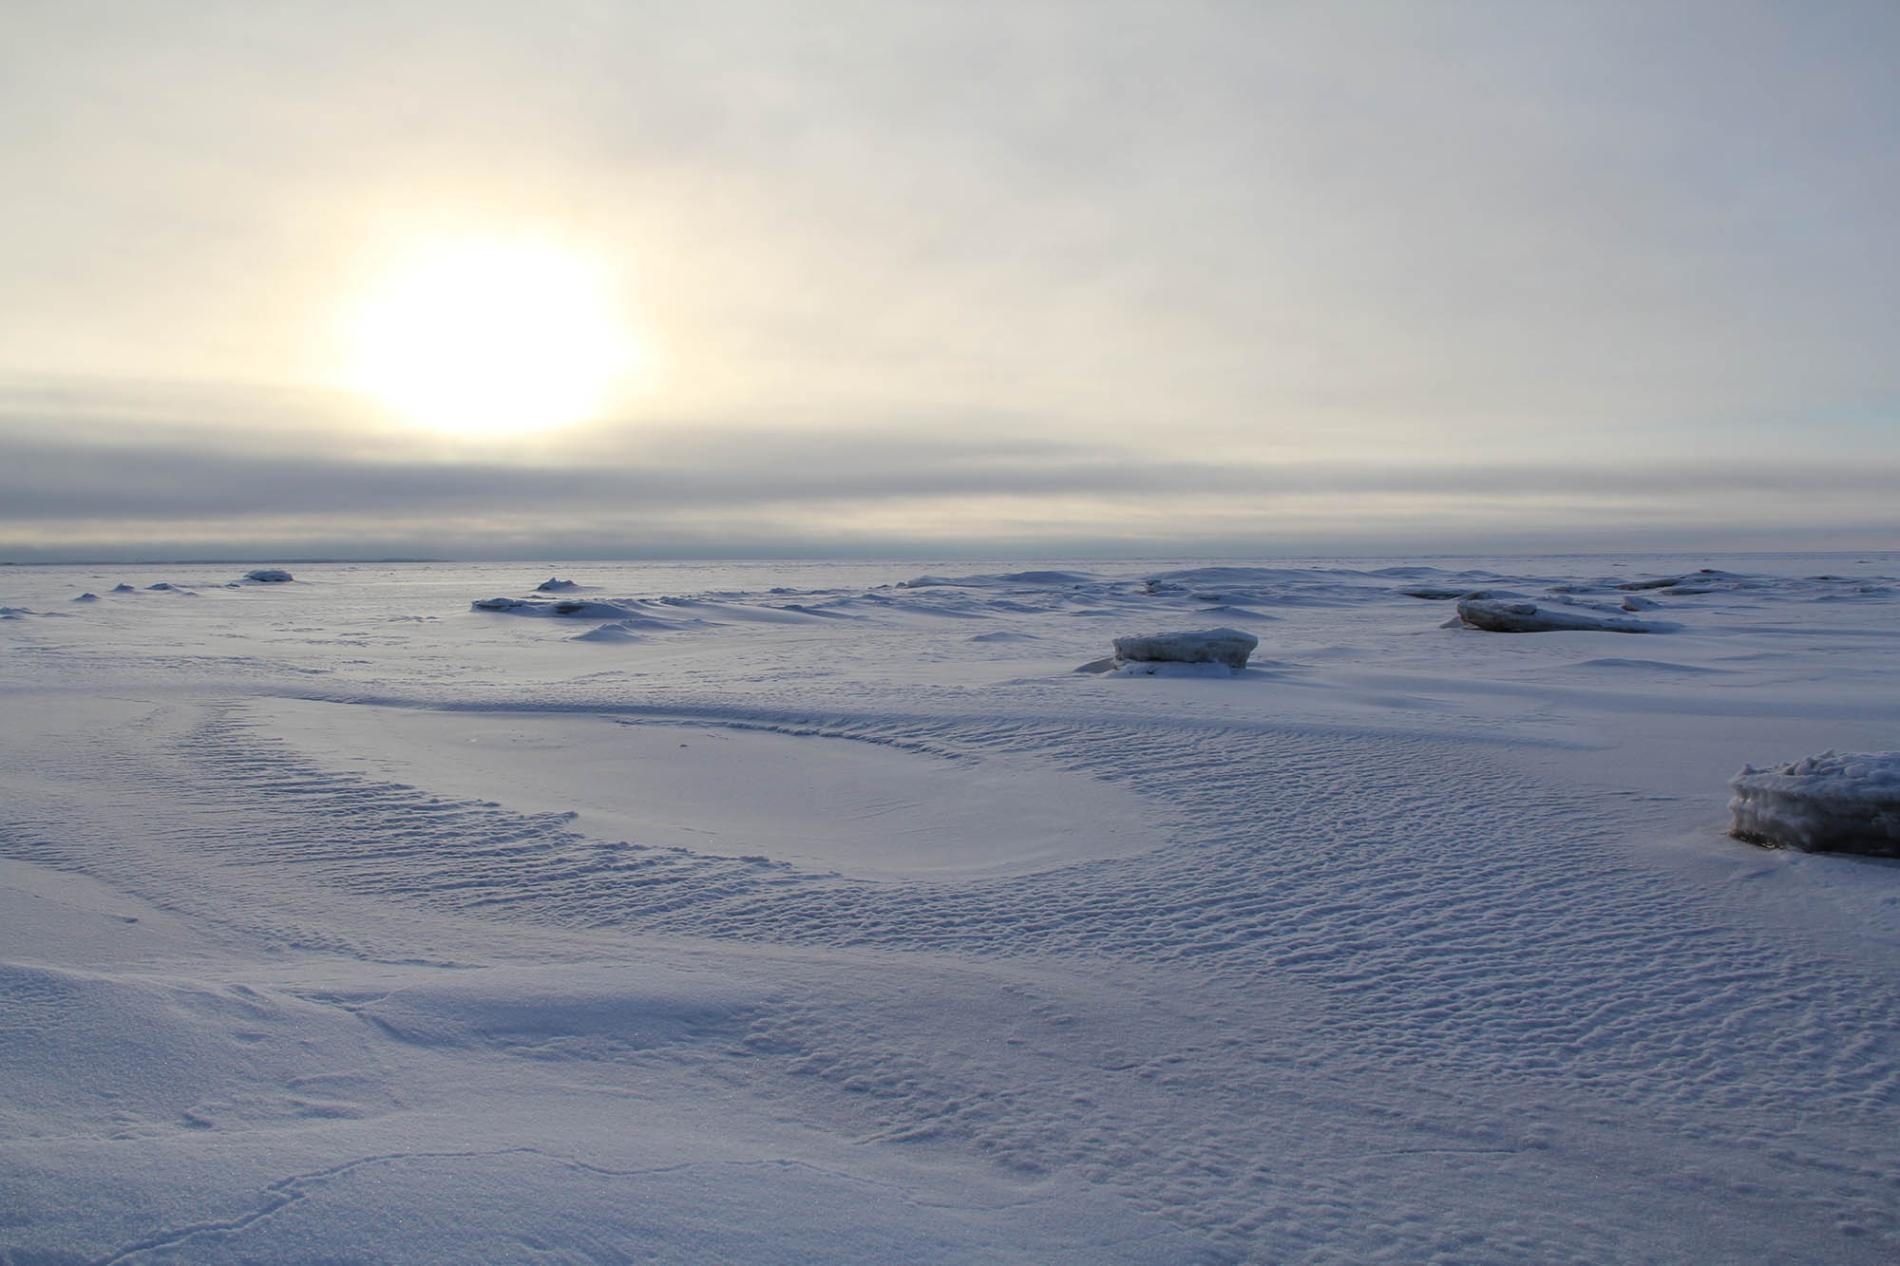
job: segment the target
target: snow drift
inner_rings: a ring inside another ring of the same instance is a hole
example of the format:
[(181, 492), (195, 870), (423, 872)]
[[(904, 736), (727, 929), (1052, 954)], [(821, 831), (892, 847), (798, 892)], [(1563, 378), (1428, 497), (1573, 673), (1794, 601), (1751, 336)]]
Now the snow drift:
[(1730, 802), (1733, 836), (1749, 842), (1813, 852), (1842, 852), (1900, 858), (1900, 751), (1848, 754), (1829, 751), (1785, 765), (1760, 770), (1748, 765), (1729, 783), (1736, 795)]

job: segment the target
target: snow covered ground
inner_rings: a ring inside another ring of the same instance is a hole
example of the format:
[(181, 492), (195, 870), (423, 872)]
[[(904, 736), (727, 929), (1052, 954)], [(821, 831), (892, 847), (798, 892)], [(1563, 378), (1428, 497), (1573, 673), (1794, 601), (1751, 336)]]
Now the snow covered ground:
[[(251, 566), (0, 568), (0, 1260), (11, 1262), (1891, 1262), (1900, 1257), (1900, 862), (1765, 850), (1727, 838), (1729, 779), (1741, 766), (1900, 745), (1900, 556), (1292, 561), (1271, 566), (754, 564), (292, 565), (293, 581), (227, 587)], [(1223, 627), (1261, 639), (1239, 676), (1075, 674), (1121, 636)], [(1456, 601), (1473, 592), (1559, 614), (1655, 624), (1653, 636), (1458, 628)], [(552, 572), (586, 589), (568, 612), (534, 591)]]

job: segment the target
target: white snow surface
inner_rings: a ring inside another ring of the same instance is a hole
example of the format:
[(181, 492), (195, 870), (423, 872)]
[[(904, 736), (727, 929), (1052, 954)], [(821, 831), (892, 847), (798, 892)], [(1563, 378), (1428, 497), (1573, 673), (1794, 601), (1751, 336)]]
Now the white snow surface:
[[(1729, 838), (1728, 776), (1747, 761), (1809, 750), (1892, 754), (1900, 728), (1900, 557), (1768, 555), (1124, 563), (367, 565), (298, 563), (296, 585), (227, 585), (219, 566), (1, 568), (0, 737), (0, 1261), (347, 1262), (1148, 1263), (1894, 1262), (1900, 1243), (1900, 861), (1758, 848)], [(1129, 630), (1222, 625), (1272, 639), (1240, 676), (1119, 679), (1071, 671)], [(1611, 647), (1595, 628), (1500, 638), (1440, 627), (1451, 601), (1476, 594), (1609, 620), (1632, 593), (1662, 604), (1672, 635)], [(1885, 791), (1893, 765), (1831, 756), (1743, 776)], [(567, 612), (522, 590), (551, 565), (592, 591)]]
[(1838, 753), (1832, 750), (1784, 765), (1760, 770), (1747, 765), (1730, 783), (1736, 794), (1730, 805), (1734, 835), (1747, 840), (1814, 851), (1862, 853), (1900, 858), (1900, 752)]

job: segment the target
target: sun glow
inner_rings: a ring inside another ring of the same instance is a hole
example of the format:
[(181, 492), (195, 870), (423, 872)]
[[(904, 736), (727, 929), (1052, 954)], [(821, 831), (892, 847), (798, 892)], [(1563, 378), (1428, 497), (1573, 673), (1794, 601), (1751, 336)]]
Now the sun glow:
[(617, 383), (635, 367), (638, 348), (621, 320), (603, 269), (584, 258), (553, 247), (514, 241), (485, 241), (441, 247), (410, 258), (371, 292), (355, 316), (350, 384), (413, 424), (466, 438), (506, 438), (570, 425), (597, 417)]

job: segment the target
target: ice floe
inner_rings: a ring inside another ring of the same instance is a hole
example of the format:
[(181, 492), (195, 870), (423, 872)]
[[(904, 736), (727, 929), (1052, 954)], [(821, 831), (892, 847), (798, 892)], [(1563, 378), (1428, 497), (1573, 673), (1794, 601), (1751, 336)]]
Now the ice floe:
[(1081, 666), (1077, 671), (1096, 672), (1116, 671), (1132, 675), (1154, 675), (1159, 668), (1187, 666), (1202, 670), (1213, 669), (1229, 675), (1242, 671), (1259, 640), (1253, 635), (1231, 627), (1207, 630), (1115, 637), (1113, 656)]
[(475, 610), (505, 613), (524, 616), (611, 620), (623, 619), (633, 613), (626, 607), (611, 602), (574, 599), (564, 599), (548, 602), (519, 599), (503, 596), (472, 601), (471, 608)]
[(1467, 598), (1459, 601), (1457, 609), (1460, 622), (1467, 627), (1493, 632), (1518, 633), (1561, 631), (1605, 631), (1625, 633), (1647, 633), (1664, 631), (1664, 626), (1618, 617), (1593, 615), (1578, 611), (1554, 610), (1529, 601)]
[(1747, 766), (1731, 780), (1732, 835), (1745, 841), (1812, 852), (1841, 852), (1900, 858), (1900, 751), (1843, 754), (1831, 750), (1787, 764), (1763, 769)]

